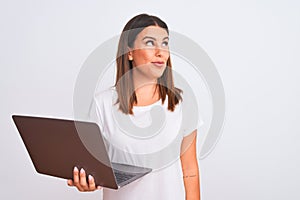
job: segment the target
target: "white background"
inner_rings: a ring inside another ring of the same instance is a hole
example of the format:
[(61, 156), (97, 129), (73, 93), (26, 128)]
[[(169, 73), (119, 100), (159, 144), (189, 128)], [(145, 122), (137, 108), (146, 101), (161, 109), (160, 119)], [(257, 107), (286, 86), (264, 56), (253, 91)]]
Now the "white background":
[(67, 187), (65, 180), (40, 175), (35, 172), (24, 146), (12, 122), (11, 115), (15, 113), (73, 118), (73, 91), (77, 75), (83, 63), (90, 53), (103, 42), (120, 33), (126, 22), (135, 15), (144, 12), (159, 16), (168, 24), (170, 29), (185, 35), (197, 42), (206, 51), (217, 67), (224, 84), (226, 96), (226, 122), (222, 136), (213, 152), (200, 162), (202, 191), (202, 200), (218, 200), (222, 199), (243, 200), (257, 199), (266, 200), (299, 199), (300, 165), (300, 130), (299, 126), (300, 112), (300, 63), (299, 59), (300, 45), (300, 2), (295, 0), (225, 1), (218, 0), (206, 1), (150, 1), (146, 2), (136, 1), (41, 1), (1, 0), (0, 5), (0, 90), (1, 94), (0, 115), (0, 152), (1, 164), (0, 199), (100, 199), (100, 192), (88, 193), (79, 193), (73, 188)]

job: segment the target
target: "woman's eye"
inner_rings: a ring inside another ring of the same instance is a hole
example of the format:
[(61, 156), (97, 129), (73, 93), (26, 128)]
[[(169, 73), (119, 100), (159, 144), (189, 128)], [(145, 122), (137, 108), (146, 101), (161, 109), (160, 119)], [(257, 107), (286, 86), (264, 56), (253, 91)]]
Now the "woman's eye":
[(162, 46), (168, 46), (168, 42), (166, 41), (162, 43)]
[(147, 41), (146, 44), (148, 46), (154, 46), (154, 42), (150, 40), (151, 41)]

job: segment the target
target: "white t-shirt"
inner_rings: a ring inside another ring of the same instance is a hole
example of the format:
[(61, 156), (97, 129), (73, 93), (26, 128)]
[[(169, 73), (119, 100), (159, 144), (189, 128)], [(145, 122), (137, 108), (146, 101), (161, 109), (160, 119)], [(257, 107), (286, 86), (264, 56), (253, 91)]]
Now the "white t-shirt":
[(114, 162), (134, 165), (152, 168), (152, 172), (137, 180), (117, 190), (103, 188), (103, 200), (154, 200), (158, 199), (171, 200), (181, 200), (185, 199), (185, 193), (180, 158), (180, 147), (183, 137), (190, 133), (184, 133), (184, 129), (181, 125), (182, 119), (182, 107), (180, 102), (172, 113), (167, 109), (168, 101), (167, 97), (163, 105), (161, 100), (147, 106), (134, 106), (133, 111), (134, 115), (126, 115), (118, 110), (119, 105), (115, 103), (117, 98), (117, 94), (114, 88), (112, 88), (99, 93), (95, 96), (96, 112), (96, 120), (106, 141), (106, 145), (111, 161)]

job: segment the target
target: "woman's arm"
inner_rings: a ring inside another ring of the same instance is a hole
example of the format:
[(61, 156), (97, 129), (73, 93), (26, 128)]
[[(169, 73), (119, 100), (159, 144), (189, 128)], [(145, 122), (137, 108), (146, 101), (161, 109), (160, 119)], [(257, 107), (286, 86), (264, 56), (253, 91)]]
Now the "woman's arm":
[(194, 130), (192, 133), (185, 137), (183, 139), (181, 146), (181, 156), (180, 156), (184, 182), (185, 189), (186, 195), (186, 200), (199, 200), (200, 198), (200, 186), (199, 175), (199, 171), (196, 152), (196, 142), (197, 130)]

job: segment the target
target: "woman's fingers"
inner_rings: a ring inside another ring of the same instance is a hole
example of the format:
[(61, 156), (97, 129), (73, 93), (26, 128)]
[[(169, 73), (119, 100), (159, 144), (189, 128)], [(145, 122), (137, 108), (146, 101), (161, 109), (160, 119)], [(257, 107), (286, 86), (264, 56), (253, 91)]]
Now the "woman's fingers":
[(73, 174), (73, 182), (74, 186), (76, 186), (79, 191), (84, 191), (80, 184), (80, 182), (79, 171), (77, 167), (74, 167)]
[(88, 176), (89, 184), (89, 189), (92, 191), (99, 189), (97, 190), (100, 190), (104, 188), (100, 186), (96, 186), (95, 181), (92, 175), (90, 175)]
[(88, 180), (87, 182), (87, 178), (85, 170), (82, 168), (81, 167), (80, 172), (77, 167), (74, 167), (73, 174), (73, 182), (72, 180), (68, 180), (67, 183), (69, 186), (76, 186), (78, 190), (83, 192), (84, 191), (93, 191), (97, 189), (101, 189), (103, 188), (99, 186), (97, 188), (95, 182), (94, 177), (90, 175), (88, 176)]
[(67, 182), (68, 186), (74, 186), (73, 181), (69, 179)]
[(77, 167), (74, 167), (73, 174), (73, 182), (75, 186), (79, 184), (79, 176), (78, 172), (79, 172)]
[(90, 191), (91, 190), (95, 190), (96, 188), (95, 182), (93, 177), (90, 175), (88, 176), (89, 186)]
[(89, 188), (86, 180), (86, 174), (84, 169), (82, 168), (81, 167), (80, 174), (80, 181), (79, 181), (82, 188), (86, 191), (88, 191)]

